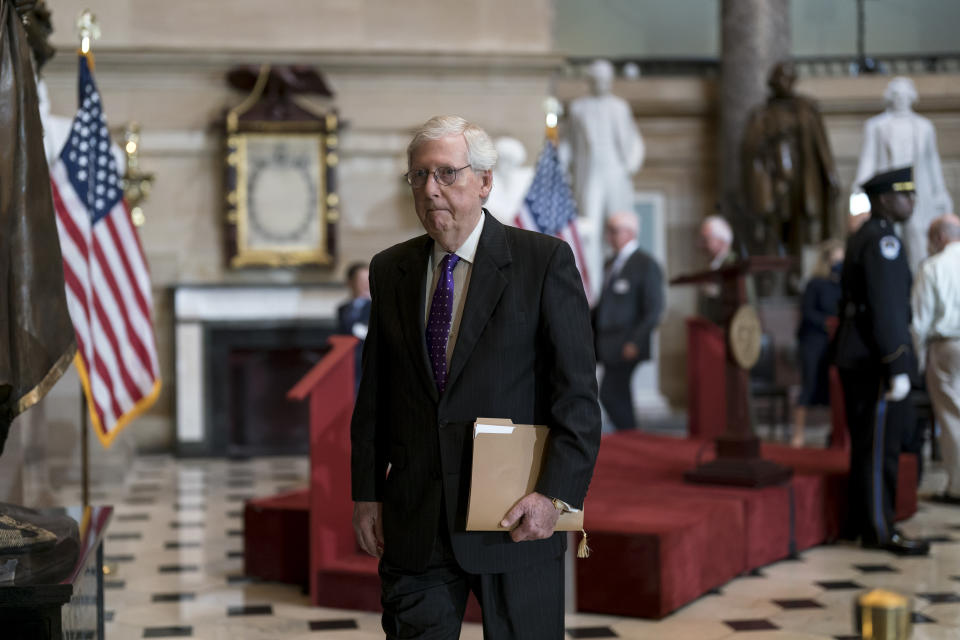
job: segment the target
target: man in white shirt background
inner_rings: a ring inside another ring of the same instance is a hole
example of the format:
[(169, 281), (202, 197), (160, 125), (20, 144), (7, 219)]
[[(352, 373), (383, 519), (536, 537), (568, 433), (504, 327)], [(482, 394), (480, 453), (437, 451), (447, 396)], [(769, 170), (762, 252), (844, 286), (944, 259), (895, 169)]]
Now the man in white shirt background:
[(948, 483), (943, 493), (932, 497), (935, 502), (960, 506), (960, 377), (960, 219), (951, 213), (935, 219), (931, 224), (928, 233), (930, 257), (920, 264), (913, 287), (911, 299), (912, 313), (911, 331), (921, 371), (925, 370), (927, 387), (933, 406), (935, 417), (940, 427), (940, 441), (944, 466), (948, 476)]

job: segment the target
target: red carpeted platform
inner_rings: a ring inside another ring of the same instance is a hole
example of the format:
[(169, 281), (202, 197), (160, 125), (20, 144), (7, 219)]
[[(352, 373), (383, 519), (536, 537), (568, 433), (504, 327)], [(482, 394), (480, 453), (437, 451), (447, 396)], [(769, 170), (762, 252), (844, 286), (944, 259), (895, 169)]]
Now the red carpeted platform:
[[(763, 455), (795, 469), (795, 476), (788, 485), (757, 490), (686, 484), (682, 473), (713, 454), (711, 443), (632, 432), (605, 436), (588, 498), (585, 522), (594, 555), (576, 563), (577, 607), (580, 611), (653, 618), (660, 618), (744, 572), (786, 558), (794, 553), (836, 537), (845, 511), (847, 452), (840, 449), (794, 449), (777, 445), (763, 445)], [(903, 455), (900, 462), (897, 518), (908, 518), (916, 509), (917, 466), (915, 456)]]

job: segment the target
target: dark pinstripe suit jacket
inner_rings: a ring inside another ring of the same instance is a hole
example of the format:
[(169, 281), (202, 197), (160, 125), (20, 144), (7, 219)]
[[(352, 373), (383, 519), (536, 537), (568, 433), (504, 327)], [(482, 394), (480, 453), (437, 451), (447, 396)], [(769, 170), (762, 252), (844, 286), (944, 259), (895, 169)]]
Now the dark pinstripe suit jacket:
[(477, 417), (511, 418), (514, 422), (545, 424), (550, 427), (546, 458), (536, 489), (545, 495), (562, 499), (577, 507), (583, 503), (599, 447), (600, 422), (595, 375), (595, 360), (588, 307), (570, 247), (553, 237), (506, 227), (487, 213), (472, 271), (445, 392), (438, 396), (427, 354), (424, 335), (426, 269), (433, 242), (426, 234), (393, 247), (373, 257), (370, 272), (373, 307), (363, 355), (363, 376), (352, 422), (352, 494), (355, 501), (382, 501), (386, 562), (415, 572), (425, 566), (444, 515), (458, 564), (471, 573), (511, 571), (559, 554), (566, 543), (561, 533), (542, 541), (514, 543), (505, 532), (464, 532), (472, 456), (472, 424)]

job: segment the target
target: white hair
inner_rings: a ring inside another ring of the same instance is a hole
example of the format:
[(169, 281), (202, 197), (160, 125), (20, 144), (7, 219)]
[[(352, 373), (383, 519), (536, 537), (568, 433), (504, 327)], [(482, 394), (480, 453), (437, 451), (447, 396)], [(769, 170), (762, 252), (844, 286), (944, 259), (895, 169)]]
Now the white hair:
[(414, 152), (422, 144), (427, 141), (462, 135), (466, 142), (469, 162), (474, 171), (483, 171), (492, 170), (496, 164), (498, 156), (497, 151), (490, 137), (483, 129), (459, 116), (434, 116), (417, 129), (407, 149), (408, 169)]
[(886, 103), (889, 104), (893, 102), (894, 93), (903, 92), (909, 95), (911, 104), (915, 103), (918, 98), (918, 93), (912, 80), (907, 77), (899, 76), (892, 79), (885, 88), (883, 96)]
[(720, 239), (730, 245), (733, 240), (733, 232), (731, 227), (725, 218), (717, 215), (710, 215), (704, 219), (701, 228), (707, 230), (711, 235)]

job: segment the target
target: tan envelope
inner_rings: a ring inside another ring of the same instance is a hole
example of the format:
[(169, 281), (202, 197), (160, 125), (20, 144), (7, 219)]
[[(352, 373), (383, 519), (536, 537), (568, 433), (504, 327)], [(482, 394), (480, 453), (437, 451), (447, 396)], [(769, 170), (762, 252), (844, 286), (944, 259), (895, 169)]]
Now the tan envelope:
[[(549, 430), (545, 425), (515, 425), (508, 419), (477, 418), (474, 428), (472, 474), (466, 527), (467, 531), (486, 531), (505, 530), (499, 523), (519, 500), (534, 490), (540, 471), (545, 445)], [(580, 531), (583, 527), (583, 510), (576, 512), (560, 514), (555, 531)]]

